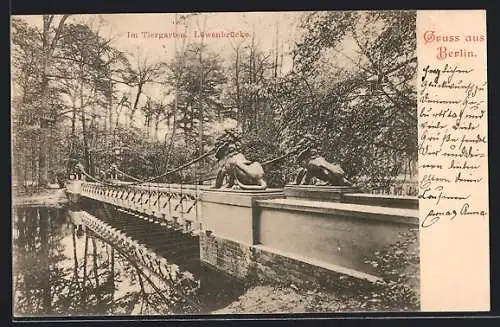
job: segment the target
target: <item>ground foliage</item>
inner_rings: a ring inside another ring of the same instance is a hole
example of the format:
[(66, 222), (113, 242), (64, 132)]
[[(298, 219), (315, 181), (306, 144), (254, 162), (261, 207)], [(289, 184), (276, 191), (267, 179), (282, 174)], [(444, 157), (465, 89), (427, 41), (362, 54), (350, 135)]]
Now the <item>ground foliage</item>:
[(399, 235), (400, 240), (383, 249), (374, 252), (370, 258), (366, 258), (365, 262), (375, 268), (382, 281), (369, 286), (365, 284), (360, 285), (356, 280), (349, 280), (349, 289), (347, 296), (350, 301), (358, 302), (360, 310), (375, 311), (416, 311), (420, 310), (420, 267), (419, 244), (419, 233), (418, 228)]
[(306, 282), (296, 285), (285, 279), (281, 280), (265, 281), (258, 278), (256, 270), (250, 273), (253, 277), (249, 279), (246, 292), (231, 304), (214, 313), (290, 313), (313, 312), (319, 313), (346, 312), (414, 312), (420, 310), (420, 271), (418, 230), (410, 230), (405, 233), (401, 233), (398, 241), (383, 249), (375, 250), (370, 257), (366, 257), (366, 263), (374, 267), (377, 275), (382, 278), (383, 282), (372, 283), (346, 276), (341, 276), (335, 280), (331, 279), (322, 284), (315, 282)]

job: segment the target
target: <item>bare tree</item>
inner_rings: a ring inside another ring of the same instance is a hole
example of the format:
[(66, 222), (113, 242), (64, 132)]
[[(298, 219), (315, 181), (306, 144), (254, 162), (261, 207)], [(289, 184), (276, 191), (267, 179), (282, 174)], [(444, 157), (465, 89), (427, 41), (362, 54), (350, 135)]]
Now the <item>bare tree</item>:
[(136, 57), (136, 67), (129, 67), (129, 75), (127, 83), (130, 87), (136, 88), (136, 93), (134, 101), (129, 113), (129, 127), (133, 127), (134, 123), (134, 118), (135, 114), (138, 109), (139, 102), (144, 90), (145, 85), (149, 83), (159, 82), (159, 79), (164, 72), (165, 67), (166, 67), (164, 63), (151, 63), (146, 56), (138, 54)]
[[(56, 15), (43, 15), (42, 45), (41, 70), (41, 98), (40, 102), (41, 110), (41, 121), (43, 121), (50, 118), (51, 111), (49, 107), (49, 77), (48, 77), (52, 62), (52, 57), (56, 48), (66, 21), (70, 15), (62, 15), (56, 27), (53, 25)], [(48, 175), (49, 169), (47, 160), (50, 147), (45, 140), (45, 136), (42, 132), (40, 142), (39, 167), (40, 171), (38, 184), (43, 187), (47, 185), (48, 181)]]

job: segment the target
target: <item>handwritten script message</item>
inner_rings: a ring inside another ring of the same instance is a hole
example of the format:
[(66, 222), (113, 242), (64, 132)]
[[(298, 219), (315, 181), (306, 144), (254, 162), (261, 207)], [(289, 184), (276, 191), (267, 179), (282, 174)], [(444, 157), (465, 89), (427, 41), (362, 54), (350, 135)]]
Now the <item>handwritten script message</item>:
[(486, 311), (490, 309), (488, 160), (487, 59), (486, 12), (482, 10), (423, 10), (417, 12), (417, 58), (418, 62), (417, 81), (418, 153), (420, 240), (420, 272), (421, 306), (423, 311)]
[[(419, 66), (419, 143), (419, 160), (420, 167), (419, 198), (433, 204), (425, 209), (424, 218), (421, 222), (421, 228), (427, 228), (445, 220), (452, 221), (456, 219), (470, 219), (487, 216), (487, 207), (479, 206), (473, 200), (477, 186), (484, 183), (484, 170), (487, 165), (487, 92), (487, 80), (478, 80), (475, 65), (466, 62), (475, 58), (474, 44), (482, 43), (485, 39), (483, 35), (441, 36), (435, 31), (426, 31), (422, 36), (424, 40), (424, 46), (437, 52), (435, 59)], [(459, 50), (449, 50), (449, 43), (459, 44)], [(470, 49), (463, 49), (466, 45)]]

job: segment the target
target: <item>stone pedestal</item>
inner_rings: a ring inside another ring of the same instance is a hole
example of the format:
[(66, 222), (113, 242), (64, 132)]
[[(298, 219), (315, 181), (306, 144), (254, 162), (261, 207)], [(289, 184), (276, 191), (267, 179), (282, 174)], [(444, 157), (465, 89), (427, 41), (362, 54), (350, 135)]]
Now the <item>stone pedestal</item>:
[(286, 198), (291, 199), (334, 202), (341, 202), (344, 194), (349, 193), (354, 193), (358, 191), (354, 187), (346, 186), (328, 186), (306, 185), (296, 185), (290, 184), (285, 186), (284, 191)]
[(255, 243), (255, 235), (256, 221), (259, 216), (258, 207), (255, 201), (260, 200), (280, 198), (285, 198), (282, 189), (271, 189), (255, 191), (210, 189), (200, 192), (200, 197), (203, 215), (203, 230), (215, 233), (220, 237), (251, 245)]
[(81, 191), (83, 181), (81, 180), (71, 180), (66, 182), (66, 193), (70, 203), (78, 203), (79, 201), (82, 190)]

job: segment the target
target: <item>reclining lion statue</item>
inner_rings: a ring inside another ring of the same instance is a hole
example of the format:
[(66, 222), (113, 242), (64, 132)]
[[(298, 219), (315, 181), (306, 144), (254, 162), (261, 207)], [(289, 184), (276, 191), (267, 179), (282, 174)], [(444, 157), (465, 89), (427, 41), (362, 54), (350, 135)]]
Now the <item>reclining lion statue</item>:
[[(230, 142), (222, 145), (217, 149), (215, 155), (220, 165), (217, 175), (215, 184), (215, 188), (219, 188), (223, 187), (234, 188), (238, 187), (244, 190), (263, 190), (267, 188), (267, 184), (264, 178), (264, 171), (260, 163), (247, 160), (245, 156), (239, 151), (238, 142)], [(226, 177), (226, 185), (223, 185)]]
[(319, 154), (317, 148), (314, 146), (310, 146), (299, 153), (296, 160), (300, 165), (301, 167), (295, 178), (295, 184), (300, 185), (314, 185), (313, 180), (316, 179), (322, 181), (327, 185), (334, 186), (352, 186), (352, 184), (346, 177), (344, 170), (338, 165), (329, 162)]

